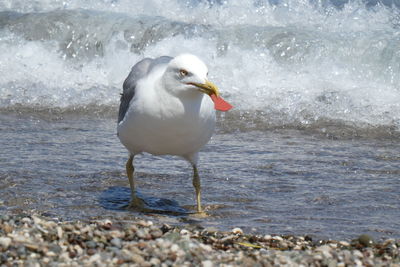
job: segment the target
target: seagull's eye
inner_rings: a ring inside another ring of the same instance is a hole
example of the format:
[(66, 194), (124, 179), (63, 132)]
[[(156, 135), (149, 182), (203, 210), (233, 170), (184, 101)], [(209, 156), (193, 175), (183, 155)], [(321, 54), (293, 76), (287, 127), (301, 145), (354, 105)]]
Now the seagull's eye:
[(182, 77), (184, 77), (188, 75), (188, 71), (187, 71), (184, 69), (180, 69), (179, 72)]

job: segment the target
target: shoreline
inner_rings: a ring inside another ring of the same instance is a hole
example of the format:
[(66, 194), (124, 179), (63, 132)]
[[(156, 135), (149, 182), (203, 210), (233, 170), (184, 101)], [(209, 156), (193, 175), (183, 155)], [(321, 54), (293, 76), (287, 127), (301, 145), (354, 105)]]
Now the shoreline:
[(309, 266), (400, 266), (400, 239), (389, 239), (374, 243), (368, 235), (362, 235), (357, 239), (350, 242), (346, 241), (324, 240), (315, 241), (308, 236), (252, 235), (244, 233), (240, 228), (235, 228), (231, 231), (225, 232), (199, 226), (186, 227), (155, 223), (140, 219), (130, 222), (121, 222), (110, 220), (61, 222), (36, 215), (0, 215), (0, 266), (28, 265), (33, 266), (49, 265), (66, 266), (87, 266), (91, 265), (102, 266), (205, 266), (264, 266), (283, 265), (296, 266), (300, 265)]

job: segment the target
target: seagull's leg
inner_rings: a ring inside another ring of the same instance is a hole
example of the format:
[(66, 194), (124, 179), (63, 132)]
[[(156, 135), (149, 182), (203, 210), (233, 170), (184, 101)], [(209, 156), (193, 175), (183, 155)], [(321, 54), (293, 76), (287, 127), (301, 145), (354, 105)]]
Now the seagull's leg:
[(130, 156), (126, 163), (126, 171), (128, 178), (130, 186), (131, 191), (131, 195), (132, 199), (134, 198), (135, 194), (134, 175), (134, 171), (133, 160), (134, 156), (132, 155), (130, 155)]
[(197, 205), (197, 212), (202, 212), (201, 203), (201, 191), (200, 178), (198, 174), (197, 166), (194, 163), (193, 166), (193, 185), (195, 189), (196, 193)]
[(128, 178), (130, 186), (131, 192), (131, 199), (130, 206), (133, 207), (142, 207), (143, 205), (143, 200), (142, 200), (136, 196), (135, 190), (134, 171), (133, 161), (134, 155), (130, 155), (130, 156), (126, 163), (126, 171)]

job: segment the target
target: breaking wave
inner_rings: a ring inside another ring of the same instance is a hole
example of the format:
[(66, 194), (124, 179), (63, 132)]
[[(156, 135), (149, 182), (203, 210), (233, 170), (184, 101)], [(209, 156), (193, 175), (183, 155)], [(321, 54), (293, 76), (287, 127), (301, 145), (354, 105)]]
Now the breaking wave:
[(320, 133), (347, 131), (383, 133), (389, 136), (397, 136), (400, 130), (400, 14), (395, 2), (387, 1), (383, 4), (365, 1), (193, 1), (139, 1), (134, 5), (128, 0), (52, 1), (11, 1), (0, 1), (0, 110), (10, 112), (55, 110), (91, 114), (95, 111), (112, 115), (116, 114), (122, 83), (134, 63), (142, 58), (191, 52), (202, 58), (210, 68), (210, 78), (219, 86), (224, 97), (235, 106), (234, 112), (221, 115), (221, 130), (286, 128), (317, 129)]

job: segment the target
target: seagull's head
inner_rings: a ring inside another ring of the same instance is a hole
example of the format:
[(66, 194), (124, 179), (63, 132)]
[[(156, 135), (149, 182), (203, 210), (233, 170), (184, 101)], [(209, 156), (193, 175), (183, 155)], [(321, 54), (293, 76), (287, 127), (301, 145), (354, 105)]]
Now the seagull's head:
[(189, 54), (183, 54), (176, 57), (170, 61), (164, 74), (163, 81), (165, 85), (166, 89), (175, 95), (201, 95), (202, 93), (206, 94), (210, 96), (214, 94), (219, 97), (218, 87), (207, 79), (208, 69), (206, 65), (197, 57), (193, 55)]

